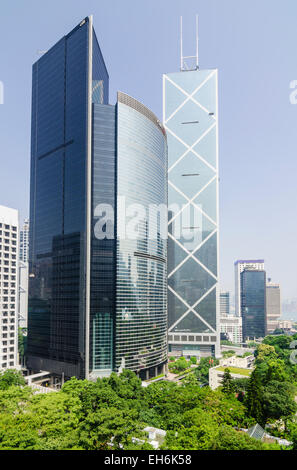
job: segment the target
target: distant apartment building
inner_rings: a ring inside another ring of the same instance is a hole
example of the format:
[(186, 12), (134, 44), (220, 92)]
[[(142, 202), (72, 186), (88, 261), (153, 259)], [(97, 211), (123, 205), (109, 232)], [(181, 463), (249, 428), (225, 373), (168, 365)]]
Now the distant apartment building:
[(22, 328), (27, 328), (28, 306), (28, 275), (29, 271), (28, 267), (29, 245), (29, 219), (25, 219), (21, 230), (20, 231), (19, 259), (19, 303), (18, 301), (19, 309), (19, 326)]
[(19, 262), (18, 255), (18, 232), (19, 228), (18, 219), (18, 211), (4, 206), (0, 206), (0, 369), (15, 368), (18, 366), (18, 275), (18, 266)]
[(247, 270), (260, 270), (264, 271), (264, 260), (237, 260), (235, 263), (235, 315), (240, 317), (241, 313), (241, 280), (240, 276), (242, 272), (246, 269)]
[(274, 332), (274, 330), (278, 328), (278, 323), (281, 316), (281, 305), (280, 284), (272, 283), (270, 278), (266, 285), (266, 333), (269, 334)]
[(28, 262), (29, 248), (29, 220), (25, 218), (24, 223), (22, 228), (20, 231), (20, 260), (24, 262), (24, 263)]
[(297, 301), (296, 299), (293, 299), (289, 300), (284, 300), (282, 303), (282, 312), (285, 314), (293, 314), (293, 315), (297, 313)]
[(248, 338), (253, 339), (265, 337), (266, 329), (266, 272), (263, 270), (250, 270), (246, 269), (240, 273), (241, 297), (241, 309), (242, 323), (243, 341), (246, 341)]
[(19, 309), (18, 311), (19, 315), (19, 328), (27, 328), (28, 310), (28, 263), (20, 260), (19, 263), (19, 299), (18, 303)]
[(230, 313), (230, 293), (228, 292), (221, 292), (220, 295), (220, 318), (228, 316)]
[(277, 323), (277, 327), (275, 328), (288, 331), (292, 330), (293, 326), (293, 322), (292, 320), (288, 320), (280, 319)]
[(235, 316), (231, 315), (227, 315), (229, 316), (225, 316), (221, 317), (220, 322), (220, 332), (224, 334), (228, 339), (230, 341), (235, 344), (241, 344), (243, 340), (242, 333), (242, 317)]

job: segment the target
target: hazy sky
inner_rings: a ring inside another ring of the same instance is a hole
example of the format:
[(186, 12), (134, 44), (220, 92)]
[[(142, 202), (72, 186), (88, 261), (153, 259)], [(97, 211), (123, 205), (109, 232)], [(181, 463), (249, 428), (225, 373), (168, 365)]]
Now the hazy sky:
[(223, 289), (234, 290), (233, 264), (236, 259), (265, 258), (268, 276), (282, 285), (283, 298), (297, 297), (297, 209), (297, 150), (297, 105), (290, 104), (290, 82), (297, 79), (297, 0), (34, 0), (22, 0), (10, 2), (1, 0), (0, 53), (0, 80), (4, 85), (4, 104), (0, 104), (0, 204), (20, 209), (21, 218), (28, 216), (29, 188), (31, 82), (31, 65), (39, 58), (37, 51), (49, 48), (86, 16), (93, 13), (96, 32), (109, 71), (111, 91), (110, 100), (114, 104), (117, 89), (123, 91), (137, 98), (162, 118), (162, 74), (179, 70), (179, 16), (184, 16), (185, 55), (192, 55), (195, 51), (195, 13), (199, 14), (200, 68), (219, 68), (220, 198), (220, 242), (221, 285)]

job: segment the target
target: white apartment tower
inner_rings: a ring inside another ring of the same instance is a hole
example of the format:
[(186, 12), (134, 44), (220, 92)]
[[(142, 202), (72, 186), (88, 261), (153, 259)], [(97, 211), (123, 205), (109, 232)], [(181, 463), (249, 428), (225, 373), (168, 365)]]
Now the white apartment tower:
[(14, 368), (18, 367), (18, 289), (19, 241), (18, 239), (19, 235), (18, 212), (17, 210), (6, 207), (0, 205), (0, 369)]
[(270, 334), (274, 332), (274, 330), (278, 328), (279, 321), (281, 316), (281, 300), (280, 285), (276, 283), (271, 282), (271, 279), (268, 279), (268, 282), (266, 284), (266, 334)]
[(241, 291), (240, 274), (245, 270), (255, 270), (264, 271), (264, 260), (237, 260), (235, 263), (235, 315), (237, 316), (241, 316)]
[(23, 226), (21, 231), (20, 229), (20, 260), (26, 263), (28, 262), (28, 258), (29, 252), (28, 254), (29, 248), (29, 219), (25, 219)]
[(22, 328), (27, 328), (28, 308), (28, 274), (29, 270), (28, 267), (29, 245), (29, 219), (25, 219), (23, 225), (22, 229), (20, 231), (19, 269), (19, 326)]

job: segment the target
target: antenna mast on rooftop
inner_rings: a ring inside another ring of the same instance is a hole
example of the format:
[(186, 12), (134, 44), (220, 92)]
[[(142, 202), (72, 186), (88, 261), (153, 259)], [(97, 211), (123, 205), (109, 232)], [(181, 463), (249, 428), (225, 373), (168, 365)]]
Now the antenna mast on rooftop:
[(180, 53), (181, 57), (180, 62), (180, 70), (182, 71), (197, 70), (199, 69), (199, 39), (198, 32), (199, 28), (198, 21), (198, 15), (196, 15), (196, 55), (192, 56), (184, 56), (183, 53), (183, 19), (181, 15), (180, 22), (180, 49), (181, 47)]

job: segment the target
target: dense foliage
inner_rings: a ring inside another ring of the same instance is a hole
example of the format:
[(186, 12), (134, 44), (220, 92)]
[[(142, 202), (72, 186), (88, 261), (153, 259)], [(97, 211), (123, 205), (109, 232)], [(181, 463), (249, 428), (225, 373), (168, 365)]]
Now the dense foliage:
[(0, 449), (36, 449), (53, 450), (76, 449), (96, 450), (107, 449), (151, 449), (150, 445), (145, 441), (144, 427), (153, 426), (166, 430), (167, 434), (161, 449), (178, 450), (205, 449), (230, 450), (262, 450), (280, 448), (277, 444), (267, 444), (251, 438), (239, 430), (249, 428), (257, 422), (263, 426), (268, 425), (270, 433), (290, 440), (297, 449), (296, 393), (297, 365), (290, 363), (290, 338), (273, 336), (267, 338), (256, 350), (256, 367), (250, 378), (234, 380), (226, 369), (222, 386), (213, 392), (208, 386), (200, 387), (208, 378), (208, 369), (218, 363), (207, 358), (201, 360), (199, 366), (180, 383), (161, 381), (143, 387), (139, 378), (133, 373), (126, 370), (119, 376), (114, 373), (109, 377), (92, 382), (73, 378), (65, 383), (61, 391), (37, 395), (31, 388), (26, 386), (21, 374), (10, 370), (0, 374)]

